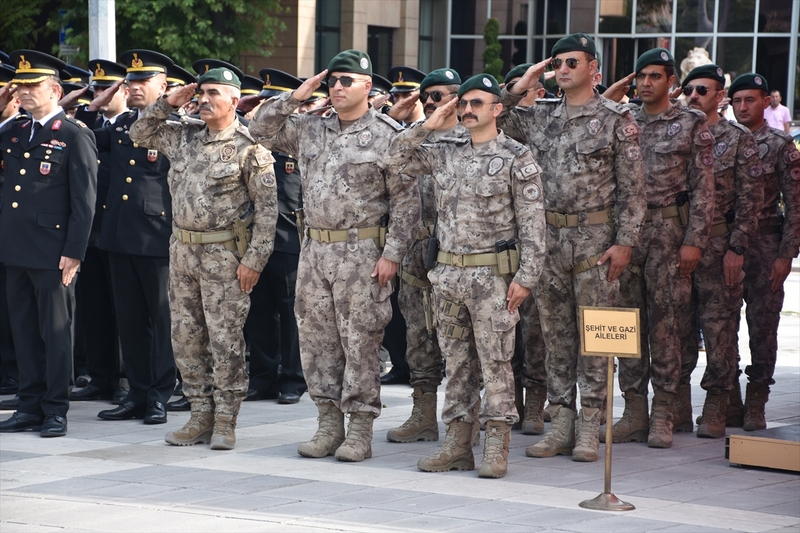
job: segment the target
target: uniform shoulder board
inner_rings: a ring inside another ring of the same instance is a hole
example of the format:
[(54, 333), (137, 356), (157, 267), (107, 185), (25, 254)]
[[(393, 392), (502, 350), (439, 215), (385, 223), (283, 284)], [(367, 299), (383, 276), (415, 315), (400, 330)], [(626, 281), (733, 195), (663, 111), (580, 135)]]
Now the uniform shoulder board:
[(257, 144), (257, 142), (252, 136), (249, 131), (248, 127), (241, 122), (237, 121), (236, 131), (247, 139), (254, 144)]
[(623, 114), (632, 111), (624, 106), (618, 103), (603, 97), (601, 99), (603, 106), (609, 109), (618, 114)]
[(518, 142), (510, 137), (506, 136), (503, 142), (503, 146), (513, 152), (515, 156), (519, 157), (530, 151), (528, 147)]
[(403, 131), (404, 128), (392, 118), (382, 113), (376, 113), (377, 118), (382, 121), (391, 126), (393, 130), (398, 132)]
[(705, 114), (701, 111), (687, 106), (683, 106), (683, 111), (694, 115), (699, 119), (700, 119), (704, 122), (707, 118)]
[(66, 122), (75, 124), (77, 126), (81, 128), (86, 128), (87, 126), (85, 123), (78, 119), (72, 118), (70, 117), (66, 117)]
[(730, 121), (728, 122), (744, 133), (751, 133), (750, 130), (741, 124), (737, 122)]
[(792, 136), (788, 134), (783, 131), (770, 127), (769, 126), (769, 130), (771, 134), (776, 136), (787, 142), (793, 142), (793, 140)]

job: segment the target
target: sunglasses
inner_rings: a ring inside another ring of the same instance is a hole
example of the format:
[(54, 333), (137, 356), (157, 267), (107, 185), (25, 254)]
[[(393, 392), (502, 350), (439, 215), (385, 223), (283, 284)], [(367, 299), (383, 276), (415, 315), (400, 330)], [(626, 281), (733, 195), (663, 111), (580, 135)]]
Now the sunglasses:
[(329, 76), (327, 84), (331, 89), (335, 86), (337, 82), (340, 82), (343, 87), (347, 88), (352, 86), (355, 81), (366, 81), (360, 79), (349, 76)]
[(555, 58), (551, 61), (551, 65), (554, 70), (558, 70), (565, 62), (569, 69), (575, 69), (581, 61), (575, 58), (571, 58), (563, 59), (559, 58)]
[(445, 95), (450, 95), (457, 94), (456, 92), (452, 92), (446, 93), (439, 91), (435, 91), (431, 92), (422, 92), (419, 97), (420, 101), (424, 104), (426, 103), (429, 97), (433, 100), (433, 102), (437, 103), (441, 102)]
[[(459, 100), (458, 105), (459, 110), (464, 111), (469, 104), (474, 111), (480, 111), (487, 102), (481, 100), (476, 98), (477, 99), (465, 100)], [(492, 106), (499, 102), (489, 102), (489, 105)]]
[(707, 95), (710, 89), (708, 87), (701, 85), (691, 86), (693, 85), (687, 85), (681, 90), (687, 97), (691, 96), (695, 89), (699, 95), (703, 96)]

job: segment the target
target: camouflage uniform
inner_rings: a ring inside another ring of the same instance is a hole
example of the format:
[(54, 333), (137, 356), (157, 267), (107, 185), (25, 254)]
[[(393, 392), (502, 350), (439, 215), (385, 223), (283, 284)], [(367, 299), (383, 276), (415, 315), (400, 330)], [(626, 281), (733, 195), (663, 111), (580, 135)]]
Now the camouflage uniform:
[(390, 146), (390, 155), (384, 163), (391, 166), (407, 164), (401, 171), (416, 174), (434, 174), (438, 223), (437, 232), (441, 252), (456, 254), (484, 254), (496, 252), (496, 241), (518, 238), (521, 243), (520, 266), (516, 275), (498, 276), (490, 266), (459, 267), (440, 263), (427, 275), (435, 290), (439, 344), (445, 356), (448, 380), (442, 418), (446, 424), (458, 419), (471, 423), (470, 407), (478, 400), (481, 375), (486, 392), (479, 416), (482, 424), (492, 420), (513, 424), (519, 419), (514, 401), (511, 361), (514, 350), (515, 326), (519, 320), (519, 312), (508, 313), (506, 300), (509, 284), (513, 281), (524, 287), (533, 288), (540, 274), (544, 239), (544, 217), (539, 168), (528, 149), (502, 133), (484, 146), (474, 149), (469, 139), (442, 140), (435, 144), (422, 144), (430, 132), (422, 126), (417, 126), (397, 136)]
[[(601, 408), (606, 395), (606, 360), (599, 357), (583, 357), (579, 356), (578, 306), (615, 306), (619, 288), (619, 281), (607, 282), (609, 263), (573, 274), (573, 269), (586, 260), (593, 264), (613, 244), (635, 246), (638, 242), (645, 211), (643, 171), (639, 146), (639, 128), (630, 113), (623, 107), (596, 94), (573, 117), (568, 117), (564, 101), (542, 100), (532, 107), (515, 107), (521, 99), (503, 89), (504, 110), (498, 124), (511, 137), (525, 139), (543, 169), (542, 178), (546, 209), (555, 213), (577, 215), (578, 227), (557, 227), (548, 223), (546, 229), (546, 252), (544, 268), (536, 289), (536, 297), (547, 354), (546, 362), (549, 401), (567, 407), (575, 403), (574, 384), (578, 382), (583, 407)], [(586, 214), (617, 206), (618, 222), (616, 233), (608, 223), (589, 224)]]
[[(624, 391), (635, 389), (641, 394), (647, 394), (648, 378), (652, 378), (654, 389), (676, 394), (681, 373), (681, 344), (679, 338), (683, 317), (689, 314), (692, 286), (691, 277), (681, 277), (677, 265), (680, 247), (686, 245), (704, 249), (707, 244), (714, 202), (713, 159), (711, 149), (714, 138), (709, 131), (704, 114), (674, 102), (667, 110), (650, 121), (641, 106), (631, 106), (631, 111), (642, 129), (641, 144), (649, 148), (644, 151), (645, 184), (649, 210), (640, 245), (633, 250), (630, 270), (622, 275), (622, 300), (625, 305), (641, 309), (643, 331), (648, 331), (649, 347), (641, 359), (620, 359), (620, 388)], [(665, 214), (664, 208), (676, 205), (676, 197), (683, 192), (689, 192), (689, 208), (688, 225), (684, 228), (676, 212)]]
[[(301, 103), (287, 93), (263, 104), (250, 125), (250, 132), (269, 148), (297, 155), (303, 171), (302, 184), (306, 230), (344, 230), (348, 232), (347, 242), (324, 242), (308, 237), (302, 245), (298, 270), (295, 310), (297, 316), (302, 366), (312, 399), (318, 404), (330, 402), (344, 413), (368, 413), (377, 417), (381, 411), (378, 356), (384, 328), (391, 318), (391, 284), (382, 287), (370, 276), (380, 256), (399, 264), (420, 223), (420, 205), (416, 178), (380, 170), (378, 163), (400, 126), (389, 118), (371, 109), (342, 132), (337, 113), (326, 117), (292, 114)], [(378, 227), (385, 215), (390, 215), (385, 247), (382, 252), (371, 237), (359, 240), (358, 229)]]
[(205, 244), (187, 244), (172, 237), (170, 244), (170, 282), (169, 291), (173, 344), (176, 362), (183, 378), (183, 390), (195, 411), (236, 416), (242, 399), (246, 396), (248, 380), (245, 368), (245, 342), (242, 330), (250, 305), (249, 295), (242, 291), (236, 273), (240, 263), (258, 272), (263, 269), (272, 251), (277, 213), (276, 185), (271, 154), (253, 140), (244, 126), (237, 120), (221, 132), (210, 132), (203, 122), (185, 118), (178, 122), (166, 120), (173, 109), (163, 98), (145, 110), (131, 129), (131, 139), (146, 147), (163, 152), (171, 161), (169, 185), (173, 201), (173, 221), (177, 228), (197, 232), (208, 232), (230, 229), (235, 221), (253, 212), (252, 237), (247, 251), (242, 258), (223, 243)]
[[(754, 138), (746, 128), (721, 117), (719, 122), (711, 126), (710, 130), (715, 139), (713, 149), (715, 188), (715, 206), (708, 245), (693, 275), (698, 298), (697, 319), (703, 332), (707, 358), (707, 365), (701, 385), (704, 390), (714, 389), (731, 390), (736, 376), (738, 357), (738, 326), (742, 300), (743, 287), (741, 282), (732, 288), (726, 286), (723, 268), (723, 257), (730, 247), (748, 247), (749, 240), (757, 234), (757, 213), (763, 199), (762, 168)], [(688, 384), (698, 359), (696, 329), (690, 313), (685, 313), (682, 331), (693, 340), (683, 350), (681, 381)]]

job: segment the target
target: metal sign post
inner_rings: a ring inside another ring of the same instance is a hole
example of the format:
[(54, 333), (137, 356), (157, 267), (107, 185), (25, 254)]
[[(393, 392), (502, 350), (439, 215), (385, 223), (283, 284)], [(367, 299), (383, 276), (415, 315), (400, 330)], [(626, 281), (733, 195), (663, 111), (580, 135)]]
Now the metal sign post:
[(579, 506), (583, 508), (606, 511), (626, 511), (636, 509), (633, 505), (617, 498), (611, 491), (612, 436), (614, 382), (614, 357), (641, 358), (639, 309), (625, 308), (604, 308), (579, 306), (581, 345), (581, 356), (598, 356), (607, 358), (607, 401), (605, 451), (605, 480), (603, 493), (592, 499), (581, 502)]

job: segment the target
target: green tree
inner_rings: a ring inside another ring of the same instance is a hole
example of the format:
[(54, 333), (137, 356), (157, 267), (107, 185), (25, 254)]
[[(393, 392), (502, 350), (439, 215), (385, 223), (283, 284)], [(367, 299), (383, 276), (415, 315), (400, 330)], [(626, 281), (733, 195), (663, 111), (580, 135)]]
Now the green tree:
[(485, 25), (484, 34), (484, 39), (486, 46), (483, 56), (485, 67), (483, 72), (492, 75), (497, 79), (498, 83), (503, 83), (502, 71), (504, 63), (500, 56), (502, 47), (498, 38), (500, 29), (499, 21), (495, 18), (490, 18)]

